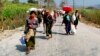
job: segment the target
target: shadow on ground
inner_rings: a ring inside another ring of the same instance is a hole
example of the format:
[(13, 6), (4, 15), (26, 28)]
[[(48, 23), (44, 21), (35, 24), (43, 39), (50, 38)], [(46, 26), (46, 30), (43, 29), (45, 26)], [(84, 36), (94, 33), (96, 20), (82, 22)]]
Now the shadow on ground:
[(65, 33), (53, 32), (52, 33), (54, 34), (65, 35)]
[(43, 33), (43, 31), (36, 31), (39, 33)]
[[(65, 35), (65, 33), (53, 32), (51, 33), (54, 34)], [(36, 32), (44, 34), (43, 31), (38, 31)], [(44, 37), (43, 35), (42, 38)], [(40, 35), (39, 37), (41, 37)]]
[(56, 26), (64, 26), (62, 25), (53, 25)]
[(24, 45), (16, 45), (16, 49), (21, 52), (25, 52), (26, 50), (26, 46)]
[(36, 38), (45, 39), (47, 39), (46, 36), (36, 36)]

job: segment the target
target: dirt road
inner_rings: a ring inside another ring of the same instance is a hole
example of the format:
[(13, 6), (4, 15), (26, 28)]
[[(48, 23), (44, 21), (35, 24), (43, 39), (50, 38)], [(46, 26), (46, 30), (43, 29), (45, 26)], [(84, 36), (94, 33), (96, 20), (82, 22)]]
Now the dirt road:
[[(48, 41), (45, 37), (45, 34), (42, 34), (43, 30), (42, 24), (37, 30), (38, 32), (37, 31), (36, 44), (36, 49), (32, 51), (31, 52), (29, 55), (27, 55), (28, 56), (100, 56), (100, 29), (98, 29), (94, 27), (88, 26), (82, 23), (79, 23), (77, 31), (77, 34), (73, 35), (62, 35), (65, 33), (64, 28), (64, 26), (61, 26), (61, 23), (62, 19), (63, 18), (59, 17), (56, 24), (54, 25), (53, 30), (53, 38), (49, 40)], [(23, 32), (21, 27), (20, 29), (16, 30), (12, 35), (5, 39), (1, 41), (0, 42), (0, 56), (23, 56), (27, 56), (25, 55), (25, 45), (22, 45), (19, 40), (23, 35)]]

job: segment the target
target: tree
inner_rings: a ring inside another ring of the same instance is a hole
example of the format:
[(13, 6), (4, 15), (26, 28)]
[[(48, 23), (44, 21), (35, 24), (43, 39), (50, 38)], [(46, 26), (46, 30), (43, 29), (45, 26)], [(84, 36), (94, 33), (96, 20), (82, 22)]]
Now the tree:
[(65, 4), (65, 2), (61, 2), (60, 7), (63, 7)]
[(33, 0), (28, 0), (28, 3), (33, 3)]
[(38, 3), (38, 1), (32, 0), (28, 0), (28, 3)]
[(13, 0), (12, 3), (19, 3), (19, 0)]
[(47, 2), (47, 0), (44, 0), (44, 2)]

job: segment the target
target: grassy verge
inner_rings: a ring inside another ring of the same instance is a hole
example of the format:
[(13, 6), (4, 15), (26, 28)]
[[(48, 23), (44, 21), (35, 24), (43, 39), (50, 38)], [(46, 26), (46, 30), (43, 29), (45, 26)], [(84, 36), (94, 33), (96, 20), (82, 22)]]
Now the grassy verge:
[(85, 20), (90, 23), (94, 24), (95, 25), (99, 25), (100, 27), (100, 10), (94, 9), (83, 9), (85, 10), (81, 10), (81, 14), (83, 15), (84, 19)]
[(33, 7), (37, 7), (37, 5), (35, 4), (18, 4), (6, 3), (3, 8), (2, 10), (2, 14), (0, 16), (1, 17), (0, 20), (0, 25), (1, 27), (0, 28), (2, 28), (2, 25), (4, 29), (8, 29), (6, 28), (12, 29), (16, 27), (18, 27), (24, 25), (25, 22), (26, 12), (29, 8)]

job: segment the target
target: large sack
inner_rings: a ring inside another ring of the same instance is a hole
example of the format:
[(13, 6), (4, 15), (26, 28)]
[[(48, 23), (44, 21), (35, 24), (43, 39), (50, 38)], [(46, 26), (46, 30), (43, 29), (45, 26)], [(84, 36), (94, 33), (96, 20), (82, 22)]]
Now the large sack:
[(76, 34), (76, 32), (75, 25), (71, 24), (71, 32), (72, 34)]
[(34, 32), (33, 29), (29, 29), (28, 33), (26, 34), (25, 39), (29, 40), (31, 36), (34, 36)]

